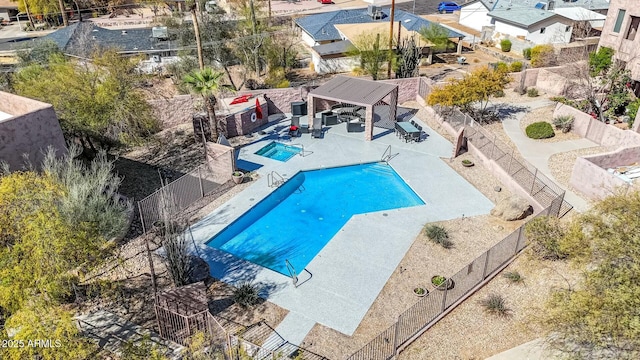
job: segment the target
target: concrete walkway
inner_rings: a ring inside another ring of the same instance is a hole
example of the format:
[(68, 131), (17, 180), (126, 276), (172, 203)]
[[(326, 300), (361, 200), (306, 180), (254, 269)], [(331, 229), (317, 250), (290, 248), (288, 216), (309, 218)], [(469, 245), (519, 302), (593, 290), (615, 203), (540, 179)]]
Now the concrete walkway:
[[(506, 133), (514, 143), (522, 156), (525, 159), (551, 180), (566, 191), (565, 200), (573, 205), (574, 209), (580, 212), (584, 212), (590, 208), (590, 204), (584, 199), (562, 185), (554, 178), (548, 165), (549, 159), (554, 154), (592, 147), (599, 146), (598, 144), (586, 139), (571, 140), (559, 142), (542, 144), (527, 137), (520, 128), (520, 122), (528, 112), (522, 111), (517, 113), (512, 117), (503, 120), (503, 127)], [(554, 105), (552, 101), (546, 99), (542, 99), (522, 104), (531, 110), (547, 106)]]

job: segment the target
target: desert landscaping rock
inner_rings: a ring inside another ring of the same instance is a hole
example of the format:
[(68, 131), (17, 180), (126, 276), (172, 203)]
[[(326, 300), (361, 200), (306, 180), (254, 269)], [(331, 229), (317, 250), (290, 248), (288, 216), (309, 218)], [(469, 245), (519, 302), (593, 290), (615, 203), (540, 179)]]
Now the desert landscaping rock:
[(491, 212), (491, 215), (501, 218), (502, 220), (509, 221), (519, 220), (523, 219), (534, 212), (531, 206), (528, 201), (516, 195), (513, 195), (509, 197), (504, 199), (497, 204)]

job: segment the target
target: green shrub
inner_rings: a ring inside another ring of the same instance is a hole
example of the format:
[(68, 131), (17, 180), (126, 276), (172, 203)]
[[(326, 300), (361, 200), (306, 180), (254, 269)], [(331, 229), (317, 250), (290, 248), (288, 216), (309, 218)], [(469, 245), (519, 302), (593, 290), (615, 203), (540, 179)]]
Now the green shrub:
[(531, 220), (525, 227), (525, 234), (535, 257), (546, 260), (558, 260), (566, 258), (568, 254), (561, 248), (561, 242), (565, 232), (557, 218), (555, 217), (542, 216)]
[(627, 115), (630, 117), (629, 122), (629, 127), (631, 127), (637, 115), (638, 110), (640, 106), (640, 98), (630, 102), (627, 106)]
[(434, 286), (438, 287), (444, 285), (446, 281), (447, 283), (447, 278), (443, 276), (439, 275), (435, 275), (437, 276), (432, 277), (431, 281)]
[(497, 91), (492, 95), (497, 98), (504, 97), (505, 95), (504, 91), (503, 90), (499, 90)]
[(506, 301), (501, 295), (495, 294), (490, 294), (489, 296), (481, 301), (481, 304), (485, 309), (488, 313), (497, 315), (501, 317), (506, 317), (510, 315), (511, 311), (506, 305)]
[(539, 96), (538, 90), (535, 88), (529, 88), (527, 91), (528, 98), (529, 97), (535, 97)]
[(526, 127), (525, 132), (528, 137), (534, 139), (544, 139), (553, 137), (555, 134), (553, 128), (550, 123), (544, 122), (535, 122)]
[(531, 63), (532, 67), (543, 67), (550, 66), (554, 65), (556, 61), (556, 57), (554, 47), (551, 45), (545, 44), (543, 45), (538, 45), (534, 46), (531, 50)]
[(522, 62), (518, 61), (517, 61), (510, 64), (510, 71), (513, 72), (518, 72), (522, 71), (523, 66)]
[(249, 282), (246, 282), (239, 285), (233, 292), (233, 301), (243, 307), (247, 307), (255, 305), (259, 302), (259, 291), (257, 286)]
[(502, 39), (500, 43), (501, 50), (504, 52), (508, 52), (510, 51), (512, 46), (512, 42), (508, 39)]
[(606, 47), (602, 47), (596, 52), (591, 52), (589, 55), (589, 64), (590, 72), (591, 76), (597, 76), (608, 70), (612, 63), (612, 58), (614, 54), (614, 50), (610, 48)]
[(511, 271), (509, 272), (505, 272), (502, 276), (513, 283), (521, 283), (525, 280), (524, 279), (519, 272), (515, 271)]
[(498, 62), (497, 64), (496, 62), (495, 69), (496, 71), (509, 72), (509, 66), (507, 63), (503, 62)]
[(427, 225), (424, 230), (428, 238), (433, 242), (442, 246), (443, 248), (448, 249), (452, 247), (453, 243), (449, 240), (449, 236), (447, 231), (444, 227), (437, 225)]
[(562, 115), (564, 116), (559, 116), (554, 118), (552, 122), (556, 128), (557, 129), (561, 129), (563, 133), (569, 132), (571, 128), (574, 121), (574, 117), (571, 115)]
[(531, 48), (526, 48), (522, 50), (523, 56), (526, 60), (530, 60), (531, 58)]

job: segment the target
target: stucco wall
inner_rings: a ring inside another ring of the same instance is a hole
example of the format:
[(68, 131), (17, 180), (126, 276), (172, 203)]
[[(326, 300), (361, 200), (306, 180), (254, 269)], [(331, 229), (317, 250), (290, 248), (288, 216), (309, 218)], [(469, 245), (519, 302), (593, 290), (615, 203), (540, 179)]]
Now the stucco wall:
[(640, 146), (640, 134), (631, 130), (623, 130), (611, 125), (605, 124), (587, 114), (580, 111), (570, 106), (558, 103), (555, 108), (553, 116), (570, 115), (574, 117), (574, 123), (571, 131), (579, 135), (597, 143), (603, 146), (619, 147)]
[(409, 101), (414, 101), (418, 90), (419, 83), (420, 77), (416, 77), (414, 78), (395, 79), (387, 80), (380, 80), (383, 82), (398, 85), (398, 104), (400, 104)]
[[(206, 179), (218, 183), (223, 183), (231, 179), (231, 175), (235, 168), (235, 161), (234, 148), (224, 145), (211, 142), (206, 142), (208, 166), (210, 171)], [(208, 176), (214, 176), (211, 178)]]
[(253, 109), (237, 113), (224, 117), (218, 117), (221, 121), (222, 125), (225, 129), (225, 133), (228, 138), (236, 136), (243, 135), (250, 133), (257, 128), (267, 123), (268, 121), (268, 103), (264, 101), (261, 105), (262, 115), (263, 113), (262, 119), (256, 119), (255, 123), (251, 120), (252, 114), (256, 111)]
[(568, 87), (568, 80), (560, 74), (556, 72), (547, 69), (541, 68), (538, 73), (535, 87), (542, 91), (546, 92), (549, 95), (564, 95)]
[(516, 181), (494, 161), (489, 159), (470, 142), (468, 142), (468, 148), (470, 153), (486, 168), (490, 171), (492, 175), (496, 177), (503, 185), (513, 193), (527, 200), (534, 209), (534, 212), (537, 213), (545, 208), (531, 196), (528, 189), (523, 189), (517, 181)]
[(23, 154), (27, 154), (28, 158), (34, 166), (39, 167), (43, 158), (43, 152), (51, 145), (59, 155), (66, 153), (66, 146), (59, 122), (51, 105), (34, 100), (3, 92), (0, 92), (0, 111), (14, 116), (5, 120), (0, 121), (0, 160), (7, 162), (13, 171), (21, 169), (24, 164)]
[(355, 67), (359, 65), (359, 61), (353, 57), (343, 57), (323, 58), (314, 51), (311, 51), (312, 59), (314, 66), (314, 71), (319, 74), (333, 73), (346, 72), (351, 71)]
[[(569, 43), (571, 36), (571, 28), (567, 31), (566, 27), (571, 25), (571, 20), (557, 16), (556, 16), (537, 24), (529, 30), (526, 39), (534, 43), (539, 44)], [(540, 34), (541, 28), (545, 28), (545, 32)]]
[(463, 25), (478, 31), (481, 31), (483, 26), (491, 26), (491, 18), (487, 16), (488, 10), (482, 3), (478, 1), (478, 2), (464, 6), (460, 9), (459, 23)]
[[(525, 87), (536, 87), (538, 74), (540, 70), (539, 68), (529, 68), (524, 71), (526, 72), (525, 79)], [(519, 86), (521, 77), (523, 72), (518, 72), (516, 73), (511, 73), (512, 81), (509, 85), (509, 87), (514, 87)]]
[(152, 108), (153, 115), (157, 118), (161, 125), (162, 129), (166, 129), (174, 127), (178, 125), (191, 122), (194, 111), (194, 101), (191, 95), (179, 95), (172, 98), (152, 100), (148, 101)]

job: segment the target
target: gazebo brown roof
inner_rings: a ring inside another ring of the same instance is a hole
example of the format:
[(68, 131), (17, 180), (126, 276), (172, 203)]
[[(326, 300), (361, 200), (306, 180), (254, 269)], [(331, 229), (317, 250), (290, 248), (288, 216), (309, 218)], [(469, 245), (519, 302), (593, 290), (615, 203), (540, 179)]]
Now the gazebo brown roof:
[(315, 116), (316, 110), (316, 98), (366, 107), (365, 126), (365, 140), (372, 140), (373, 136), (373, 107), (378, 104), (386, 97), (390, 95), (391, 97), (389, 101), (390, 111), (390, 119), (395, 120), (397, 108), (398, 85), (340, 75), (335, 77), (323, 85), (311, 91), (308, 96), (308, 112), (311, 116)]

